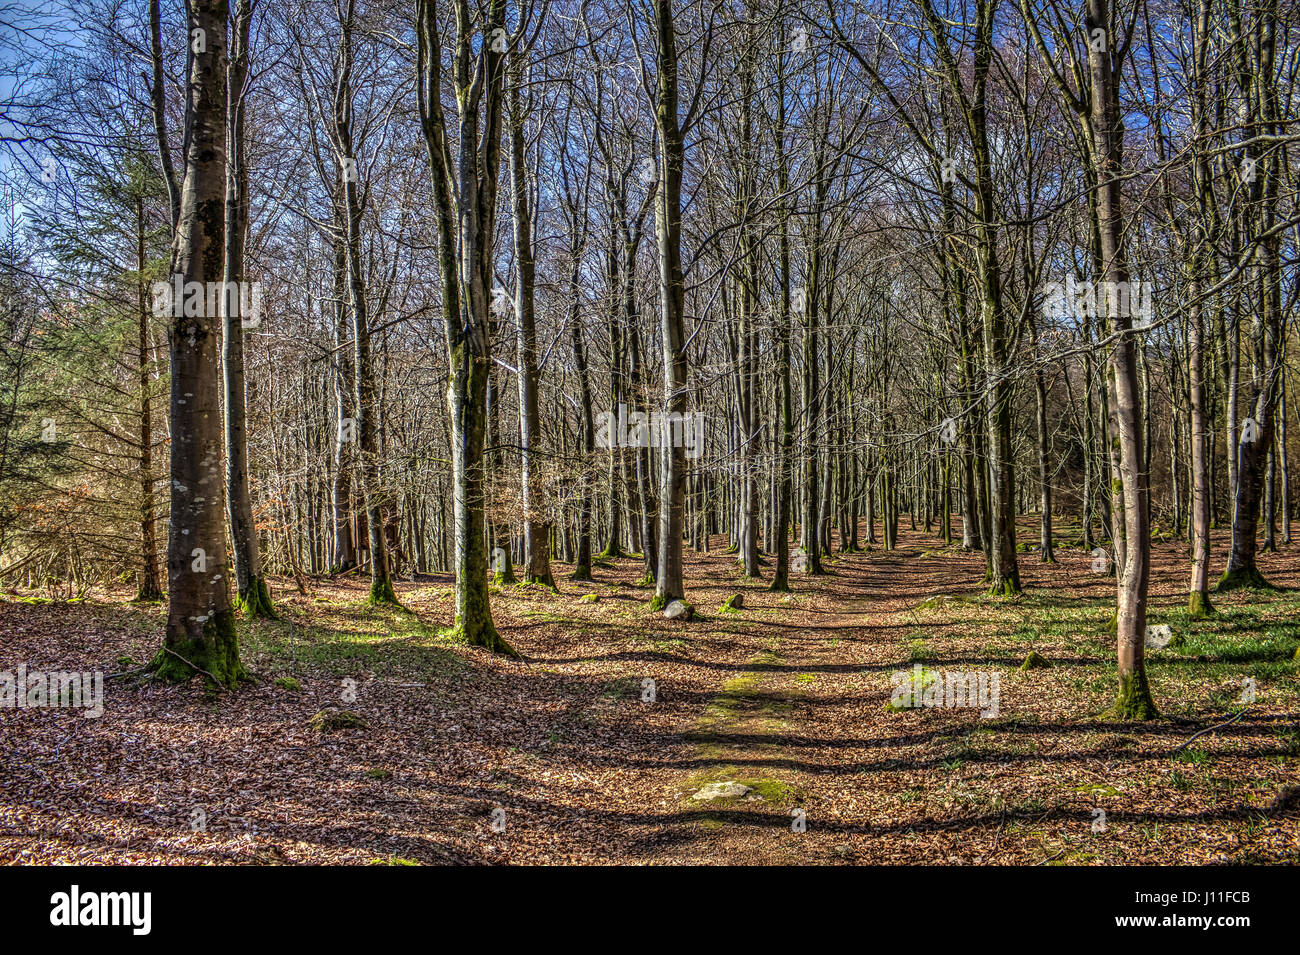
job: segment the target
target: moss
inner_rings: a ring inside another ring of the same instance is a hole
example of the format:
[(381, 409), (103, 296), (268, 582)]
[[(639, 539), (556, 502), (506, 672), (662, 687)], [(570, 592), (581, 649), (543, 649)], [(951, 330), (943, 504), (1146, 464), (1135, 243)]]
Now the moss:
[(743, 594), (734, 594), (726, 599), (721, 606), (720, 612), (732, 614), (737, 613), (743, 606)]
[(668, 598), (664, 595), (659, 594), (655, 594), (651, 599), (649, 603), (649, 610), (652, 612), (662, 611), (666, 606), (668, 602)]
[(761, 797), (767, 802), (777, 805), (783, 804), (796, 798), (796, 791), (789, 785), (779, 780), (770, 778), (752, 778), (739, 780), (742, 784), (750, 787), (752, 791), (751, 795), (757, 795)]
[(386, 858), (377, 858), (370, 860), (368, 864), (373, 865), (398, 866), (419, 866), (422, 864), (415, 860), (395, 856)]
[(345, 729), (366, 729), (368, 725), (363, 718), (357, 714), (347, 710), (333, 709), (326, 709), (315, 714), (308, 722), (309, 728), (322, 733), (329, 733)]
[(120, 670), (126, 670), (132, 668), (134, 665), (134, 659), (129, 655), (123, 654), (125, 655), (119, 655), (115, 660), (116, 667)]
[(935, 609), (946, 605), (951, 602), (967, 603), (971, 602), (969, 597), (959, 595), (937, 594), (927, 598), (917, 605), (916, 609)]
[(301, 691), (301, 685), (297, 679), (288, 676), (276, 678), (273, 682), (273, 685), (278, 688), (296, 692)]
[(1217, 592), (1226, 592), (1239, 589), (1246, 589), (1270, 591), (1276, 591), (1281, 589), (1266, 580), (1256, 567), (1252, 567), (1225, 570), (1216, 587)]
[(516, 659), (520, 659), (520, 654), (500, 635), (490, 620), (468, 629), (458, 614), (454, 627), (445, 633), (451, 641), (465, 645), (485, 648), (492, 652)]
[[(772, 777), (747, 777), (739, 775), (739, 770), (733, 766), (722, 766), (697, 775), (688, 781), (683, 797), (686, 802), (693, 806), (724, 806), (761, 800), (777, 808), (803, 801), (803, 793), (799, 789), (779, 779)], [(748, 787), (750, 791), (734, 797), (718, 797), (703, 804), (690, 798), (693, 794), (710, 783), (733, 782)]]
[(1215, 612), (1207, 593), (1192, 590), (1189, 594), (1188, 609), (1188, 614), (1191, 619), (1205, 619), (1213, 616)]
[(1023, 591), (1017, 574), (1013, 574), (1005, 578), (1000, 583), (995, 580), (989, 591), (989, 596), (1002, 597), (1012, 597), (1018, 595)]
[(1116, 701), (1110, 713), (1113, 717), (1123, 720), (1150, 720), (1158, 717), (1158, 712), (1151, 696), (1144, 671), (1140, 670), (1121, 677)]
[(371, 605), (382, 604), (387, 604), (401, 609), (405, 609), (396, 597), (391, 578), (386, 576), (377, 580), (372, 580), (368, 601)]
[(522, 582), (526, 584), (541, 586), (553, 592), (559, 592), (557, 588), (548, 565), (547, 571), (543, 574), (534, 574), (527, 572), (523, 575)]
[(600, 595), (595, 593), (590, 593), (580, 597), (578, 602), (592, 604), (600, 602)]
[(1019, 668), (1022, 671), (1028, 671), (1036, 669), (1045, 669), (1051, 666), (1050, 662), (1035, 651), (1030, 651)]
[(369, 779), (380, 780), (386, 780), (392, 777), (392, 772), (386, 769), (378, 768), (373, 768), (365, 771), (364, 775)]
[(249, 678), (239, 658), (238, 640), (233, 610), (228, 609), (215, 612), (205, 623), (199, 636), (194, 638), (185, 633), (167, 635), (164, 646), (150, 663), (149, 668), (157, 679), (184, 683), (201, 671), (209, 683), (225, 689), (232, 689)]
[(236, 611), (243, 613), (251, 618), (278, 619), (273, 606), (265, 579), (259, 576), (251, 582), (248, 592), (235, 596), (234, 605)]

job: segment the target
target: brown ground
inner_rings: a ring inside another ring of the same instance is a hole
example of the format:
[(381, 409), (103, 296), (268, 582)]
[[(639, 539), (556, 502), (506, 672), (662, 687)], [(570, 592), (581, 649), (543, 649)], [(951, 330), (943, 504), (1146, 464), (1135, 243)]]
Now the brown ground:
[[(904, 531), (899, 551), (844, 555), (824, 578), (800, 577), (789, 601), (741, 577), (732, 555), (692, 555), (687, 592), (704, 619), (682, 624), (648, 612), (637, 559), (598, 568), (594, 585), (560, 579), (561, 595), (508, 585), (493, 599), (497, 624), (527, 659), (520, 663), (451, 645), (436, 632), (451, 622), (450, 580), (436, 577), (398, 587), (415, 616), (367, 609), (362, 582), (320, 581), (305, 598), (282, 582), (275, 596), (289, 623), (251, 625), (245, 632), (245, 661), (262, 679), (235, 694), (211, 696), (198, 686), (108, 684), (105, 715), (96, 721), (65, 710), (0, 710), (0, 860), (21, 863), (370, 863), (1122, 863), (1300, 862), (1300, 820), (1295, 787), (1300, 759), (1300, 689), (1293, 655), (1300, 644), (1300, 593), (1216, 596), (1220, 620), (1191, 624), (1182, 613), (1186, 552), (1173, 542), (1158, 546), (1152, 614), (1186, 641), (1151, 656), (1151, 685), (1164, 719), (1144, 726), (1098, 718), (1113, 697), (1112, 581), (1091, 572), (1091, 555), (1063, 547), (1054, 566), (1020, 555), (1027, 596), (1006, 602), (982, 599), (983, 557), (945, 550), (932, 533)], [(83, 603), (0, 602), (0, 669), (123, 669), (119, 656), (147, 659), (161, 642), (161, 611), (102, 594)], [(998, 672), (1001, 692), (997, 718), (969, 709), (888, 710), (892, 674), (916, 662), (934, 670)], [(1288, 587), (1300, 587), (1300, 548), (1262, 559), (1265, 576)], [(356, 712), (369, 726), (319, 734), (307, 721), (330, 705)], [(752, 786), (750, 798), (704, 804), (688, 798), (708, 782), (733, 780)], [(1237, 714), (1248, 678), (1257, 696), (1239, 720), (1178, 750), (1194, 733)], [(1048, 670), (1016, 669), (1031, 648), (1053, 663)], [(733, 593), (744, 593), (744, 610), (724, 615), (719, 605)], [(646, 679), (656, 681), (654, 702), (641, 700)], [(206, 831), (192, 831), (197, 809), (206, 814)], [(273, 682), (296, 677), (299, 690)]]

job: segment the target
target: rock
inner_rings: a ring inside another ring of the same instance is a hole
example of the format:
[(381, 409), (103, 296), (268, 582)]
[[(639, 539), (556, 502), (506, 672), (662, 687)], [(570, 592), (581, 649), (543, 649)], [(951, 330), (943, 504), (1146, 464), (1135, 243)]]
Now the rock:
[(689, 620), (693, 617), (694, 609), (691, 604), (683, 600), (674, 600), (665, 608), (664, 615), (666, 619), (674, 619)]
[(580, 597), (580, 602), (585, 603), (596, 603), (600, 601), (600, 595), (595, 593), (590, 593)]
[(1022, 664), (1019, 668), (1022, 671), (1027, 671), (1035, 669), (1048, 668), (1051, 666), (1050, 662), (1035, 651), (1030, 651)]
[(350, 711), (331, 708), (320, 711), (309, 720), (309, 726), (316, 731), (324, 733), (333, 732), (343, 729), (367, 729), (367, 723), (358, 715)]
[(1160, 650), (1169, 645), (1174, 638), (1172, 628), (1167, 624), (1150, 626), (1146, 628), (1145, 643), (1146, 649)]
[(744, 602), (743, 594), (737, 593), (728, 598), (723, 604), (721, 609), (725, 612), (738, 610), (743, 608)]
[(744, 797), (752, 791), (752, 787), (733, 781), (727, 781), (708, 784), (690, 796), (693, 801), (711, 801), (721, 799), (738, 799)]

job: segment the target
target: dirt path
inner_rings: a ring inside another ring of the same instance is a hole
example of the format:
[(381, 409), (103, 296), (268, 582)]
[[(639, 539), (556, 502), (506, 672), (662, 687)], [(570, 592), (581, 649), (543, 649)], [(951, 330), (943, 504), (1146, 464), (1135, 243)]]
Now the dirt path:
[(934, 573), (898, 589), (898, 574), (920, 554), (918, 549), (845, 555), (828, 566), (832, 574), (819, 580), (804, 577), (795, 583), (803, 592), (781, 602), (809, 622), (795, 627), (772, 620), (755, 633), (751, 649), (762, 646), (733, 677), (722, 683), (697, 722), (683, 731), (682, 738), (692, 748), (691, 757), (671, 767), (684, 811), (669, 842), (665, 862), (789, 864), (854, 861), (873, 832), (873, 811), (893, 801), (895, 786), (888, 773), (895, 760), (880, 757), (897, 744), (884, 706), (890, 700), (888, 674), (906, 668), (904, 634), (911, 605), (934, 593), (933, 586), (952, 587), (959, 575)]
[[(1105, 636), (1081, 656), (1075, 634), (1058, 643), (1039, 618), (1050, 619), (1055, 595), (986, 606), (964, 602), (982, 589), (981, 557), (929, 550), (911, 534), (898, 551), (846, 555), (832, 564), (829, 578), (798, 581), (803, 592), (786, 603), (797, 625), (763, 617), (740, 652), (748, 655), (680, 734), (689, 755), (663, 764), (680, 811), (652, 838), (664, 861), (689, 863), (986, 862), (1054, 863), (1123, 862), (1145, 853), (1192, 862), (1296, 856), (1294, 807), (1283, 811), (1285, 774), (1259, 772), (1268, 741), (1281, 740), (1275, 766), (1295, 766), (1295, 667), (1280, 673), (1274, 711), (1251, 712), (1228, 736), (1213, 736), (1218, 754), (1201, 751), (1194, 773), (1169, 757), (1208, 714), (1177, 715), (1143, 728), (1098, 718), (1110, 690)], [(1001, 697), (997, 712), (971, 707), (890, 710), (892, 674), (917, 668), (987, 678)], [(1022, 558), (1027, 584), (1078, 593), (1098, 589), (1101, 615), (1111, 582), (1092, 580), (1087, 555), (1066, 553), (1055, 567)], [(1017, 665), (1026, 651), (985, 644), (988, 630), (967, 619), (985, 617), (1001, 633), (1016, 619), (1057, 670), (1022, 672)], [(1181, 600), (1176, 561), (1155, 588)]]

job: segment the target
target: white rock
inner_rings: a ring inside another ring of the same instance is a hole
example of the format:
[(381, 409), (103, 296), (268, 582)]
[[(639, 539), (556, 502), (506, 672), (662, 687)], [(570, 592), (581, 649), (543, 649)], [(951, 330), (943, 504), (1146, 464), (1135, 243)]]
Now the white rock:
[(664, 611), (664, 616), (668, 619), (690, 619), (693, 614), (693, 608), (686, 602), (679, 599), (671, 601)]
[(752, 787), (733, 781), (726, 781), (708, 784), (692, 795), (691, 799), (695, 801), (709, 801), (719, 799), (736, 799), (742, 797), (751, 792)]

